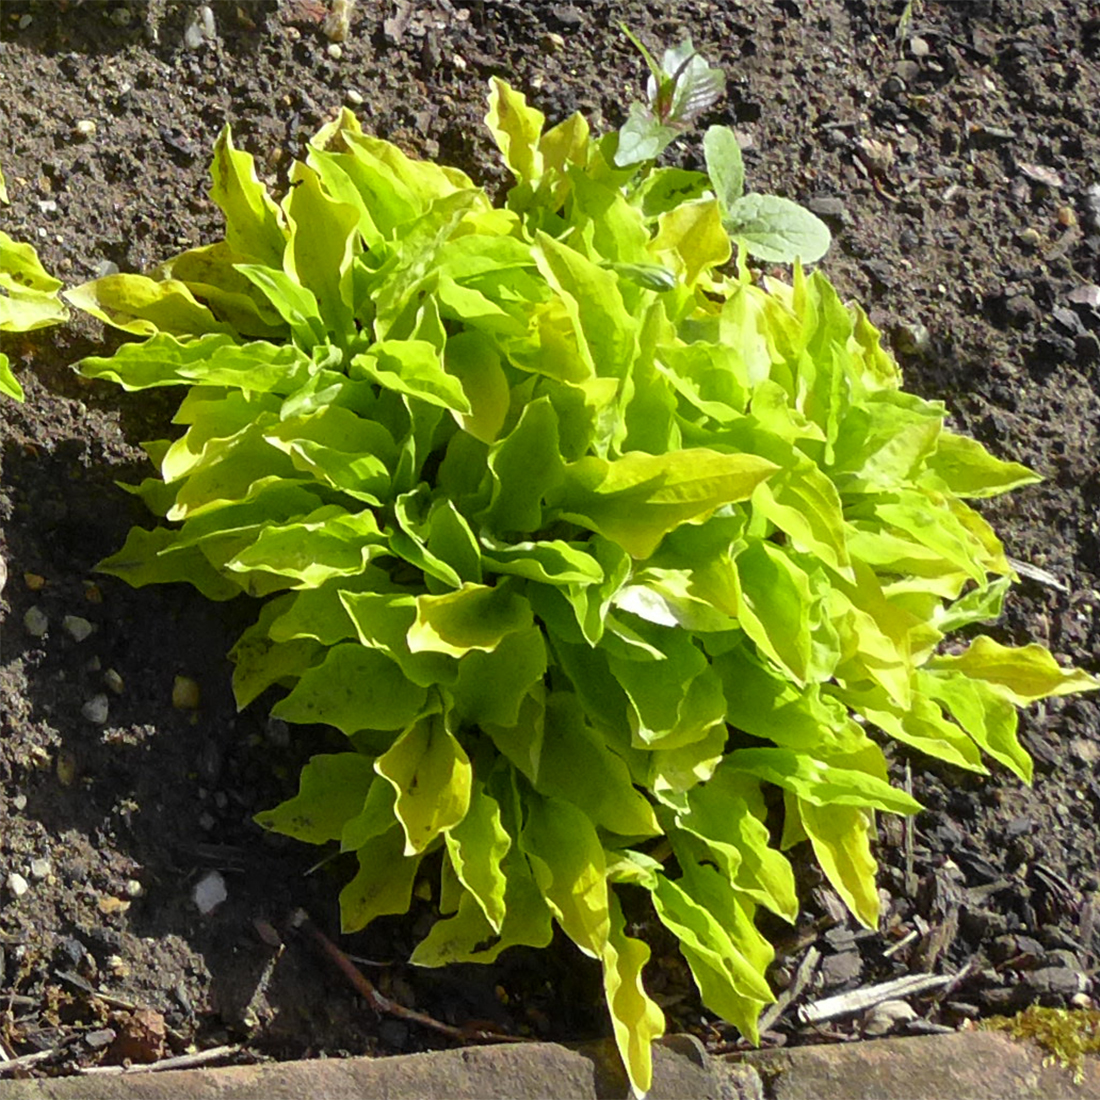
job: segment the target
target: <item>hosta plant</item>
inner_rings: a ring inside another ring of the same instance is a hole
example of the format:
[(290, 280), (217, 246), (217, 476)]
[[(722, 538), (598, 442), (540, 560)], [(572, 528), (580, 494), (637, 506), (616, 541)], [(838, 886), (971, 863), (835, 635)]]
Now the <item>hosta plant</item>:
[[(29, 331), (66, 321), (69, 313), (57, 296), (63, 284), (44, 270), (33, 247), (15, 240), (0, 230), (0, 342), (4, 333)], [(9, 358), (0, 349), (0, 393), (21, 401), (24, 395), (22, 388), (11, 370)], [(9, 203), (4, 177), (0, 172), (0, 205)]]
[(411, 159), (345, 113), (318, 133), (277, 204), (225, 130), (215, 148), (212, 195), (226, 215), (225, 239), (181, 254), (150, 276), (112, 275), (71, 292), (70, 301), (144, 339), (80, 368), (130, 389), (184, 385), (179, 437), (145, 445), (160, 472), (135, 490), (166, 523), (135, 531), (103, 568), (135, 584), (187, 580), (210, 598), (262, 597), (260, 615), (232, 649), (239, 706), (277, 687), (272, 714), (292, 723), (333, 725), (347, 736), (347, 750), (312, 757), (296, 796), (258, 819), (266, 828), (358, 855), (358, 871), (339, 896), (344, 930), (407, 911), (417, 881), (431, 875), (440, 918), (412, 955), (415, 965), (492, 960), (511, 945), (548, 945), (554, 923), (601, 965), (613, 1031), (636, 1090), (650, 1085), (650, 1044), (665, 1024), (643, 981), (649, 950), (623, 918), (646, 900), (677, 938), (706, 1005), (755, 1040), (773, 949), (756, 926), (760, 907), (793, 921), (799, 903), (785, 849), (807, 840), (829, 880), (862, 924), (876, 926), (874, 811), (913, 813), (918, 804), (889, 783), (881, 742), (888, 737), (976, 773), (990, 760), (1030, 779), (1030, 763), (1016, 736), (1017, 706), (1094, 685), (1035, 644), (1013, 649), (985, 636), (945, 647), (950, 631), (997, 616), (1012, 572), (994, 532), (967, 503), (1037, 479), (944, 427), (944, 406), (903, 392), (898, 371), (860, 308), (844, 306), (822, 274), (759, 283), (732, 261), (721, 201), (701, 174), (616, 162), (618, 134), (595, 140), (579, 114), (552, 128), (508, 85), (494, 80), (487, 121), (516, 182), (500, 208), (461, 171)]

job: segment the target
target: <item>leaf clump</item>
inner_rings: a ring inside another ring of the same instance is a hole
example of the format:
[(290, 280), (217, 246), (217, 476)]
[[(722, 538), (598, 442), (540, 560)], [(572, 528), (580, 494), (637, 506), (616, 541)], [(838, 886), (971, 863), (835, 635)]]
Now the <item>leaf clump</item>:
[(755, 1041), (773, 949), (755, 923), (761, 907), (792, 922), (799, 906), (786, 849), (806, 839), (842, 899), (867, 927), (879, 920), (872, 842), (875, 810), (912, 814), (919, 804), (889, 784), (880, 734), (979, 774), (991, 758), (1029, 781), (1032, 767), (1016, 736), (1017, 706), (1097, 685), (1035, 645), (1013, 649), (987, 637), (945, 650), (948, 632), (997, 617), (1013, 573), (994, 531), (966, 502), (1038, 480), (944, 427), (944, 405), (902, 391), (900, 373), (859, 306), (845, 306), (822, 274), (756, 282), (743, 263), (732, 271), (728, 217), (738, 178), (616, 163), (619, 134), (594, 139), (580, 114), (553, 127), (504, 81), (493, 80), (488, 123), (516, 182), (501, 208), (459, 170), (411, 159), (344, 112), (315, 136), (281, 203), (272, 198), (226, 127), (214, 150), (213, 195), (227, 218), (225, 239), (178, 255), (149, 276), (115, 275), (70, 291), (70, 302), (143, 339), (79, 367), (130, 389), (183, 385), (179, 437), (145, 444), (160, 473), (134, 489), (166, 524), (139, 529), (100, 567), (137, 585), (185, 580), (214, 600), (248, 594), (265, 602), (231, 652), (240, 707), (278, 687), (273, 713), (291, 723), (328, 723), (348, 736), (347, 751), (314, 756), (294, 797), (258, 818), (266, 828), (356, 854), (359, 871), (339, 896), (345, 931), (408, 909), (418, 877), (437, 867), (440, 918), (411, 957), (419, 965), (491, 961), (511, 945), (548, 945), (554, 923), (601, 966), (614, 1033), (636, 1091), (650, 1087), (650, 1046), (665, 1024), (642, 979), (650, 947), (628, 931), (621, 898), (649, 895), (658, 918), (676, 935), (706, 1004)]

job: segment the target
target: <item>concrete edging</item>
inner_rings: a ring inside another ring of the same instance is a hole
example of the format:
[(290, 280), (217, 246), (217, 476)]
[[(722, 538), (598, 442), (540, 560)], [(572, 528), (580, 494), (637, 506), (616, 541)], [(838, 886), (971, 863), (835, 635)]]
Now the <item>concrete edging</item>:
[[(293, 1100), (307, 1096), (332, 1100), (612, 1100), (629, 1097), (630, 1091), (611, 1042), (598, 1042), (572, 1048), (544, 1043), (481, 1047), (379, 1059), (351, 1058), (185, 1070), (0, 1081), (0, 1100), (214, 1100)], [(999, 1033), (963, 1032), (949, 1034), (753, 1052), (744, 1056), (712, 1057), (690, 1036), (670, 1036), (655, 1049), (652, 1100), (943, 1100), (1094, 1100), (1100, 1096), (1100, 1058), (1087, 1058), (1080, 1083), (1063, 1067), (1043, 1065), (1043, 1051)]]

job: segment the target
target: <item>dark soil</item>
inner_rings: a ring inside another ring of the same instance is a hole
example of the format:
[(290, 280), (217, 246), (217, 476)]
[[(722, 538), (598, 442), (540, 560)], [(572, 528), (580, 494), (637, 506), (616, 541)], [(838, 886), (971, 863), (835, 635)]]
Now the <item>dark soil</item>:
[[(0, 211), (3, 230), (36, 245), (46, 266), (71, 285), (95, 276), (105, 261), (136, 272), (219, 234), (219, 213), (206, 196), (208, 152), (225, 120), (274, 185), (306, 139), (351, 96), (366, 127), (415, 153), (458, 165), (494, 188), (503, 180), (483, 120), (488, 77), (502, 74), (555, 121), (580, 108), (599, 130), (619, 125), (645, 74), (619, 20), (657, 49), (690, 33), (702, 54), (729, 73), (728, 98), (701, 123), (732, 122), (745, 146), (749, 186), (797, 198), (831, 222), (836, 241), (823, 269), (889, 335), (913, 391), (947, 401), (956, 427), (1047, 478), (985, 508), (1013, 557), (1047, 572), (1016, 587), (996, 636), (1017, 645), (1035, 639), (1092, 672), (1100, 668), (1100, 312), (1100, 130), (1100, 10), (1079, 0), (662, 0), (602, 3), (359, 0), (339, 59), (330, 56), (319, 0), (236, 0), (212, 5), (218, 38), (188, 49), (189, 3), (5, 0), (0, 16), (0, 157), (13, 203)], [(348, 869), (337, 860), (305, 875), (323, 853), (261, 834), (251, 816), (293, 790), (300, 761), (329, 742), (267, 723), (262, 706), (235, 714), (226, 651), (254, 609), (207, 602), (186, 586), (136, 591), (93, 570), (146, 515), (115, 483), (147, 476), (137, 442), (165, 436), (178, 392), (136, 396), (76, 378), (68, 365), (117, 338), (84, 321), (4, 340), (28, 401), (0, 403), (0, 551), (10, 570), (0, 610), (0, 1053), (57, 1049), (34, 1072), (71, 1072), (75, 1066), (161, 1053), (159, 1038), (143, 1042), (128, 1004), (150, 1006), (168, 1022), (166, 1053), (244, 1039), (255, 1057), (420, 1050), (445, 1040), (413, 1024), (374, 1016), (310, 942), (290, 931), (287, 915), (300, 906), (335, 937), (336, 891)], [(912, 1001), (919, 1015), (894, 1030), (936, 1030), (1031, 1002), (1086, 1004), (1097, 965), (1100, 710), (1093, 696), (1033, 708), (1021, 730), (1037, 768), (1032, 789), (1001, 770), (980, 779), (892, 749), (896, 777), (929, 807), (913, 824), (881, 820), (883, 932), (859, 932), (808, 868), (804, 924), (771, 930), (785, 945), (774, 983), (787, 984), (811, 945), (824, 954), (818, 974), (794, 1002), (909, 973), (964, 974), (954, 987)], [(364, 967), (383, 992), (446, 1021), (565, 1041), (607, 1033), (596, 968), (566, 944), (538, 954), (513, 951), (492, 967), (418, 972), (404, 962), (433, 917), (427, 900), (406, 918), (382, 921), (341, 946), (384, 965)], [(737, 1035), (700, 1010), (672, 946), (657, 935), (649, 982), (677, 1028), (727, 1050)], [(764, 1036), (771, 1044), (857, 1036), (858, 1020), (807, 1030), (788, 1009)], [(229, 900), (205, 919), (190, 900), (197, 880), (214, 869), (226, 879)], [(173, 708), (173, 681), (183, 674), (200, 685), (198, 710)], [(110, 701), (106, 723), (90, 722), (81, 709), (100, 692)], [(66, 614), (88, 619), (95, 633), (77, 643), (62, 624)], [(23, 625), (32, 606), (48, 616), (49, 632), (37, 639)], [(694, 162), (700, 148), (689, 140), (672, 154)], [(18, 898), (7, 883), (13, 871), (30, 884)], [(73, 131), (86, 118), (97, 126), (86, 140)]]

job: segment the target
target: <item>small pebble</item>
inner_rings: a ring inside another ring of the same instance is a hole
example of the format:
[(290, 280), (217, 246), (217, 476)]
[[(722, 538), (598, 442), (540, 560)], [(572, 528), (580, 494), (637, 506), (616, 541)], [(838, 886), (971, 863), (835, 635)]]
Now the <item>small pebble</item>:
[(15, 898), (19, 898), (25, 895), (29, 889), (29, 884), (23, 876), (16, 872), (11, 872), (7, 877), (6, 883), (9, 890)]
[(1056, 218), (1059, 224), (1067, 228), (1074, 228), (1078, 223), (1077, 215), (1072, 207), (1063, 205), (1058, 208), (1056, 214)]
[(12, 802), (12, 806), (16, 811), (21, 812), (27, 807), (27, 797), (24, 793), (20, 792), (13, 797)]
[(48, 619), (45, 613), (36, 605), (27, 610), (23, 617), (24, 627), (30, 635), (36, 638), (44, 637), (48, 629)]
[(914, 36), (909, 41), (909, 49), (912, 56), (916, 58), (923, 58), (928, 56), (929, 52), (929, 45), (926, 40), (918, 36)]
[(455, 54), (452, 58), (452, 62), (455, 68), (459, 71), (465, 71), (467, 68), (467, 63), (464, 57), (459, 54)]
[(918, 321), (910, 324), (899, 325), (895, 333), (894, 343), (897, 350), (903, 354), (910, 355), (924, 354), (930, 346), (931, 338), (928, 329)]
[(94, 629), (93, 625), (86, 619), (73, 615), (66, 615), (63, 620), (63, 628), (76, 642), (82, 642), (90, 636)]
[(356, 89), (347, 89), (345, 93), (345, 98), (347, 102), (353, 106), (360, 106), (364, 103), (364, 98)]
[(210, 871), (200, 879), (194, 888), (192, 895), (192, 900), (203, 916), (210, 915), (219, 906), (226, 901), (228, 894), (224, 878), (218, 871)]
[(1033, 227), (1026, 227), (1018, 233), (1017, 238), (1023, 245), (1034, 248), (1040, 244), (1042, 239), (1041, 234)]
[(1100, 308), (1100, 285), (1094, 284), (1086, 284), (1075, 288), (1067, 294), (1067, 300), (1074, 304), (1087, 306), (1095, 310)]
[(44, 214), (51, 214), (56, 213), (58, 209), (58, 205), (56, 201), (51, 199), (52, 200), (41, 200), (37, 202), (40, 212)]
[(120, 27), (126, 27), (132, 22), (132, 12), (127, 8), (122, 8), (117, 8), (111, 12), (110, 19), (116, 25)]
[(84, 718), (93, 724), (102, 725), (106, 723), (109, 713), (109, 701), (106, 694), (98, 693), (84, 704), (81, 712)]
[(863, 1031), (865, 1035), (883, 1035), (894, 1029), (897, 1024), (916, 1019), (917, 1014), (909, 1004), (901, 1000), (888, 1000), (870, 1008), (863, 1016)]
[(1100, 228), (1100, 184), (1093, 184), (1085, 191), (1085, 203), (1090, 220), (1095, 228)]
[(93, 136), (97, 130), (96, 124), (93, 120), (87, 119), (77, 121), (73, 128), (76, 136), (83, 138), (87, 138)]
[(327, 55), (334, 61), (339, 61), (343, 55), (342, 47), (338, 43), (334, 42), (329, 44), (326, 50)]
[(145, 891), (142, 883), (136, 879), (131, 879), (126, 882), (124, 889), (125, 894), (131, 898), (137, 898), (143, 896)]
[(77, 760), (74, 754), (68, 750), (61, 750), (58, 756), (56, 764), (56, 772), (58, 780), (63, 787), (69, 787), (75, 782), (79, 770)]
[(31, 876), (35, 879), (40, 880), (46, 879), (50, 875), (52, 868), (51, 862), (48, 858), (41, 857), (31, 860), (30, 869)]
[(98, 897), (97, 906), (99, 910), (103, 915), (107, 916), (124, 913), (130, 908), (130, 901), (113, 896), (107, 895)]
[(119, 695), (123, 693), (125, 686), (122, 676), (113, 668), (108, 668), (103, 675), (103, 681), (106, 687), (114, 694)]
[(33, 23), (33, 17), (29, 14), (24, 14), (19, 18), (18, 25), (19, 29), (24, 30), (28, 28)]
[(116, 1038), (116, 1032), (111, 1028), (103, 1028), (84, 1032), (84, 1041), (91, 1049), (96, 1050), (109, 1046)]
[(542, 36), (540, 43), (546, 52), (552, 52), (564, 49), (566, 44), (563, 36), (556, 32), (549, 32)]
[(200, 691), (198, 683), (192, 678), (184, 676), (175, 676), (172, 691), (172, 704), (176, 709), (187, 710), (194, 710), (198, 708), (200, 700)]

